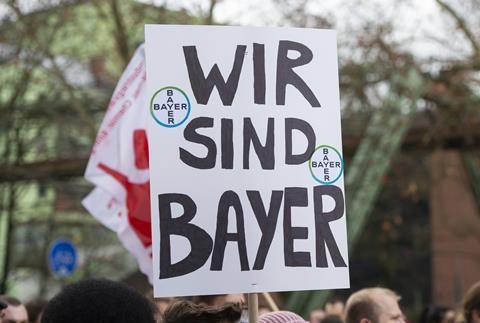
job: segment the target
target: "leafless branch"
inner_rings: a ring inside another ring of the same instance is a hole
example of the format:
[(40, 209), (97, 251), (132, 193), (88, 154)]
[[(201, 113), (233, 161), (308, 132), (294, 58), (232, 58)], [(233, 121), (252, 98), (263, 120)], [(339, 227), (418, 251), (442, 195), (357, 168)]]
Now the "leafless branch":
[(453, 7), (448, 4), (443, 0), (435, 0), (439, 6), (449, 14), (456, 22), (458, 27), (464, 34), (469, 41), (476, 57), (480, 57), (480, 47), (476, 38), (468, 26), (465, 20), (457, 11), (453, 9)]
[(128, 35), (127, 35), (123, 18), (120, 10), (119, 5), (117, 0), (111, 0), (110, 5), (114, 20), (115, 26), (115, 32), (114, 34), (119, 54), (122, 59), (125, 67), (127, 65), (130, 59), (130, 55)]
[(214, 22), (214, 16), (213, 18), (214, 9), (216, 5), (218, 2), (218, 0), (210, 0), (208, 13), (206, 17), (205, 18), (205, 24), (210, 25), (212, 25)]
[(62, 179), (82, 176), (86, 167), (86, 159), (78, 158), (80, 159), (62, 159), (48, 160), (16, 165), (0, 165), (0, 182), (10, 182), (38, 180), (43, 180)]

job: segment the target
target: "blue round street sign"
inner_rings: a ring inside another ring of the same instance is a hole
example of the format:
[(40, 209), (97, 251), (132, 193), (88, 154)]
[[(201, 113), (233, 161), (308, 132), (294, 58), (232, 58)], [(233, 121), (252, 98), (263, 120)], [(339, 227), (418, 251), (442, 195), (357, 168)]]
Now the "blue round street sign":
[(66, 277), (72, 275), (76, 268), (77, 262), (77, 252), (75, 247), (71, 241), (67, 240), (63, 240), (59, 239), (54, 241), (50, 246), (48, 255), (48, 259), (49, 267), (54, 276), (61, 278)]

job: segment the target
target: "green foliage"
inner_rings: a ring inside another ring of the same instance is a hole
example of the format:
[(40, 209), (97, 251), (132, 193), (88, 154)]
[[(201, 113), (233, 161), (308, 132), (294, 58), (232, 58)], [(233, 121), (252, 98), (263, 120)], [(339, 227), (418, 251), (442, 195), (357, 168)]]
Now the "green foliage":
[[(114, 86), (134, 51), (143, 40), (144, 23), (199, 23), (200, 19), (189, 16), (185, 11), (175, 12), (166, 8), (141, 4), (136, 1), (66, 1), (25, 14), (13, 7), (10, 15), (0, 22), (0, 113), (0, 168), (40, 163), (47, 168), (49, 161), (64, 160), (86, 160)], [(21, 293), (28, 281), (39, 288), (26, 296), (47, 295), (64, 283), (53, 278), (47, 268), (46, 255), (50, 242), (57, 238), (70, 238), (79, 248), (81, 257), (79, 270), (69, 280), (92, 276), (106, 276), (120, 280), (137, 269), (134, 259), (120, 245), (116, 236), (91, 217), (79, 203), (91, 188), (84, 179), (74, 179), (65, 181), (47, 180), (42, 182), (28, 181), (9, 183), (0, 183), (0, 294), (6, 285), (9, 291)], [(24, 171), (27, 178), (34, 169)]]

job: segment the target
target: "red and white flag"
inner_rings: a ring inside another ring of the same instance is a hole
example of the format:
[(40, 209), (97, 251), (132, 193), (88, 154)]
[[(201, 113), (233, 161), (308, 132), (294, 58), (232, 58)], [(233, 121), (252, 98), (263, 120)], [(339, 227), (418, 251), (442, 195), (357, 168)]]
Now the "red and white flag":
[(85, 174), (85, 178), (97, 186), (82, 202), (85, 208), (104, 225), (116, 232), (124, 247), (136, 257), (141, 271), (148, 276), (151, 282), (152, 271), (150, 206), (149, 185), (148, 143), (146, 134), (148, 110), (145, 105), (146, 77), (145, 54), (144, 45), (140, 45), (120, 79), (114, 92), (95, 141)]

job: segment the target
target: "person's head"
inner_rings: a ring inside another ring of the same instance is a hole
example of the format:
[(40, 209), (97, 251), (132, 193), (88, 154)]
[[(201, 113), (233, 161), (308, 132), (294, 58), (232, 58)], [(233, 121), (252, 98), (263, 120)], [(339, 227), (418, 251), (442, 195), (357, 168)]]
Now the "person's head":
[(31, 323), (40, 323), (41, 321), (41, 317), (44, 309), (47, 303), (47, 301), (43, 299), (39, 298), (40, 299), (35, 299), (30, 301), (25, 304), (28, 315), (30, 322)]
[(28, 323), (28, 315), (25, 306), (17, 299), (13, 297), (9, 296), (0, 296), (0, 301), (8, 306), (4, 310), (0, 319), (0, 323)]
[(201, 295), (193, 297), (192, 302), (198, 305), (211, 306), (220, 306), (228, 304), (238, 304), (242, 306), (246, 304), (246, 302), (244, 294), (220, 294), (218, 295)]
[(339, 297), (332, 297), (326, 302), (325, 307), (325, 313), (328, 315), (336, 315), (342, 317), (344, 313), (344, 311), (345, 305), (343, 300)]
[(334, 314), (333, 314), (325, 316), (322, 320), (321, 323), (344, 323), (344, 322), (341, 316)]
[(154, 316), (155, 312), (153, 304), (141, 294), (129, 287), (121, 283), (103, 279), (88, 279), (68, 285), (47, 304), (44, 310), (41, 321), (43, 323), (62, 323), (66, 322), (73, 323), (94, 322), (111, 323), (128, 323), (132, 322), (141, 323), (155, 323)]
[(218, 307), (211, 307), (195, 304), (191, 302), (183, 300), (179, 300), (171, 304), (165, 311), (163, 315), (163, 322), (166, 323), (233, 323), (238, 321), (241, 316), (241, 310), (239, 306), (234, 304), (226, 305)]
[(425, 308), (421, 314), (420, 319), (420, 323), (454, 323), (455, 319), (455, 314), (453, 310), (447, 307), (443, 306), (436, 306), (430, 305)]
[(164, 297), (162, 298), (155, 298), (155, 300), (154, 301), (157, 308), (159, 314), (163, 314), (166, 309), (171, 303), (175, 301), (175, 299), (173, 298), (168, 297)]
[(272, 312), (259, 316), (258, 321), (258, 323), (308, 323), (308, 322), (298, 315), (292, 312), (286, 311), (279, 311), (275, 312)]
[(347, 301), (345, 311), (345, 323), (405, 323), (405, 318), (398, 304), (400, 297), (392, 291), (388, 289), (376, 287), (377, 288), (368, 288), (360, 290), (351, 295)]
[(476, 282), (467, 292), (464, 298), (463, 307), (464, 316), (467, 323), (480, 323), (480, 281)]
[(318, 309), (314, 309), (310, 312), (309, 319), (310, 323), (319, 323), (325, 318), (326, 314), (324, 310), (317, 308)]
[(0, 300), (0, 319), (2, 319), (3, 318), (5, 313), (4, 311), (8, 306), (5, 302)]

